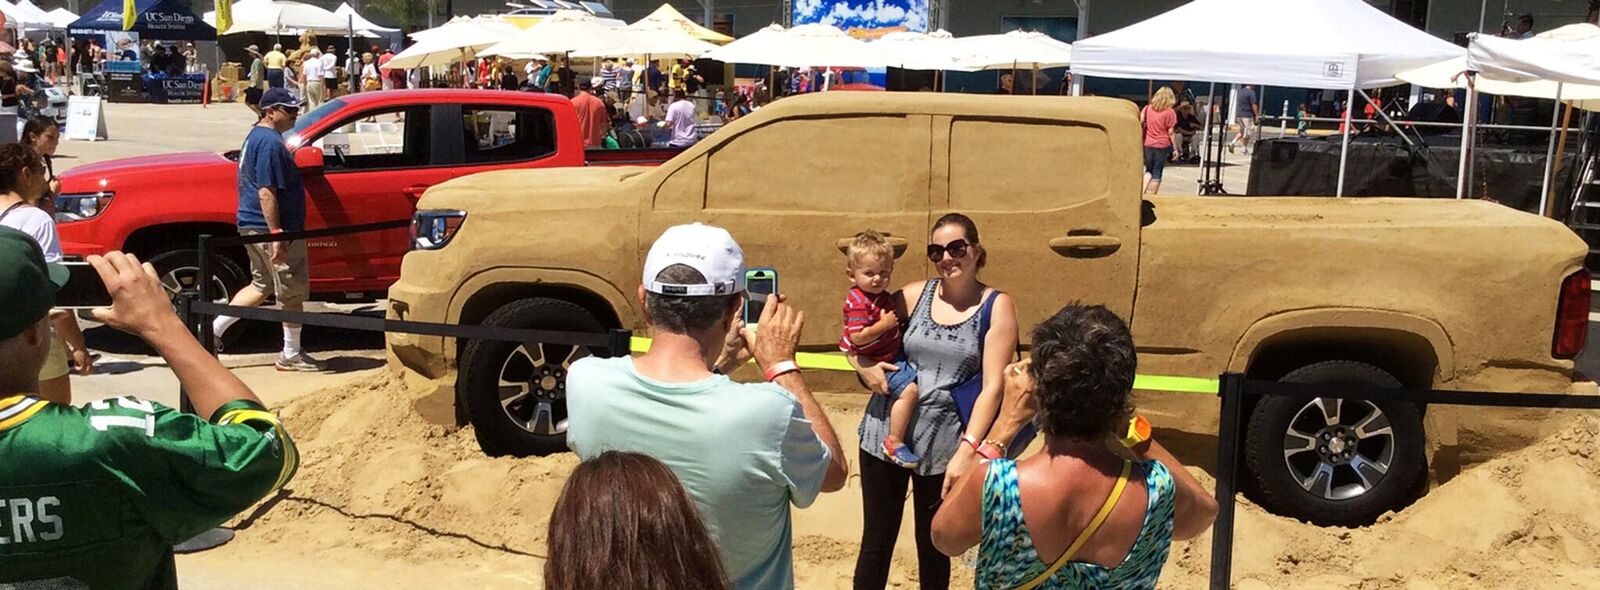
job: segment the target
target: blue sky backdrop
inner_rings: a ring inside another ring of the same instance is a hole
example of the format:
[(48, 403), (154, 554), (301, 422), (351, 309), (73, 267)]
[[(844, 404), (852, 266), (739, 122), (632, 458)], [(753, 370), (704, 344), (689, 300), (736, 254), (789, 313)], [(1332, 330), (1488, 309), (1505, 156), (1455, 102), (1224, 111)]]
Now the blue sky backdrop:
[(873, 29), (880, 28), (903, 27), (911, 31), (928, 32), (928, 0), (793, 0), (794, 14), (792, 20), (794, 25), (817, 23), (832, 25), (847, 30), (854, 28)]

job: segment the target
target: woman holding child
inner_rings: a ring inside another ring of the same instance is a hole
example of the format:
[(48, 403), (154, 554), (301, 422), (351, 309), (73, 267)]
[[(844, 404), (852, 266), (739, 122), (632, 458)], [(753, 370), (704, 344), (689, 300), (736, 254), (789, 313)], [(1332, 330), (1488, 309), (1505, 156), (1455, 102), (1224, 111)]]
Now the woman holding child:
[[(852, 353), (859, 375), (873, 392), (860, 427), (860, 471), (865, 526), (854, 578), (855, 588), (885, 588), (892, 554), (902, 518), (908, 482), (912, 489), (919, 572), (922, 589), (948, 589), (950, 564), (930, 540), (931, 523), (945, 492), (974, 464), (976, 448), (996, 446), (985, 439), (1000, 407), (1003, 368), (1012, 360), (1018, 341), (1015, 307), (1009, 296), (979, 282), (978, 273), (986, 262), (977, 227), (969, 217), (953, 213), (940, 218), (932, 229), (927, 254), (936, 267), (938, 278), (908, 284), (892, 301), (893, 309), (873, 309), (871, 324), (892, 313), (903, 333), (904, 362), (899, 365)], [(968, 424), (962, 424), (951, 390), (975, 377), (983, 383)], [(891, 438), (892, 422), (898, 422), (890, 391), (916, 398), (913, 415), (905, 419), (905, 432)], [(874, 262), (880, 271), (892, 270), (893, 258), (880, 255), (850, 260), (852, 276)], [(916, 371), (915, 386), (889, 387), (897, 366)], [(918, 459), (909, 470), (894, 461), (897, 447), (904, 447)], [(857, 278), (857, 290), (871, 294), (873, 282)], [(877, 293), (888, 283), (888, 272), (881, 272)]]

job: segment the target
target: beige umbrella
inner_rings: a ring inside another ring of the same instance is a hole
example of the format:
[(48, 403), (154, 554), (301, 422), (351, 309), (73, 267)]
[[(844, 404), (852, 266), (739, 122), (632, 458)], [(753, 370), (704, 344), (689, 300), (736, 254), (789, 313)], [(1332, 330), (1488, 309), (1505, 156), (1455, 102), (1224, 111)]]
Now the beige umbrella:
[(669, 4), (664, 3), (656, 10), (639, 21), (628, 26), (628, 28), (671, 28), (680, 30), (699, 40), (720, 44), (730, 43), (735, 38), (704, 27), (687, 18)]
[(573, 53), (604, 53), (612, 48), (626, 47), (635, 42), (618, 28), (587, 13), (571, 10), (563, 10), (526, 29), (518, 31), (501, 41), (481, 51), (480, 55), (519, 58), (529, 58), (550, 54)]
[(483, 19), (459, 18), (437, 27), (416, 33), (411, 35), (417, 42), (394, 57), (382, 67), (386, 69), (406, 69), (433, 66), (441, 66), (473, 58), (481, 50), (496, 44), (516, 31), (515, 27), (491, 20)]
[(1072, 52), (1071, 45), (1037, 32), (1013, 31), (1003, 34), (973, 36), (955, 40), (956, 63), (969, 70), (1041, 69), (1070, 66)]
[(619, 30), (628, 40), (625, 44), (611, 47), (598, 48), (572, 52), (573, 57), (648, 56), (659, 59), (694, 59), (712, 50), (717, 49), (716, 45), (698, 39), (677, 28), (623, 28)]
[(898, 65), (899, 60), (885, 49), (859, 40), (832, 26), (819, 24), (801, 25), (787, 30), (774, 24), (753, 34), (739, 39), (702, 56), (724, 62), (794, 67), (885, 67)]
[(958, 63), (959, 41), (942, 29), (931, 33), (924, 33), (905, 31), (889, 33), (870, 43), (889, 52), (897, 59), (896, 67), (914, 70), (976, 71)]

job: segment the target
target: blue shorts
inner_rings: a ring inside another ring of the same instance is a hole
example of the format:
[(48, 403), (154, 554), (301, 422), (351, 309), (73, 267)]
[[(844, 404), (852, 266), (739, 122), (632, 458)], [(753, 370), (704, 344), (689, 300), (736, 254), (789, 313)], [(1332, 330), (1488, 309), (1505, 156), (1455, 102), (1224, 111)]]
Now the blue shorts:
[(917, 370), (906, 358), (902, 357), (894, 362), (898, 370), (885, 373), (888, 380), (888, 396), (891, 401), (895, 399), (910, 385), (916, 382)]

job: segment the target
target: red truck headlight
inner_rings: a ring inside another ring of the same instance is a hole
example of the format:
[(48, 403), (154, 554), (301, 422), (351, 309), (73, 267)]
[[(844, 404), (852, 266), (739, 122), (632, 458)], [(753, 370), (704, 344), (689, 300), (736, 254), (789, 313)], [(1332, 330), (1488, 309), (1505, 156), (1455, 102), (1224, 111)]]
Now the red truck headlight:
[(56, 218), (57, 223), (79, 221), (94, 218), (104, 211), (114, 197), (114, 192), (108, 192), (68, 194), (59, 195), (55, 198)]
[(1561, 285), (1557, 316), (1552, 348), (1552, 356), (1559, 359), (1572, 359), (1577, 357), (1585, 347), (1588, 327), (1591, 289), (1591, 278), (1588, 270), (1580, 270), (1566, 277)]

